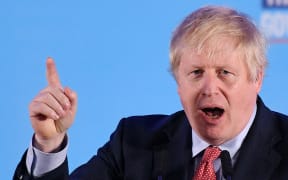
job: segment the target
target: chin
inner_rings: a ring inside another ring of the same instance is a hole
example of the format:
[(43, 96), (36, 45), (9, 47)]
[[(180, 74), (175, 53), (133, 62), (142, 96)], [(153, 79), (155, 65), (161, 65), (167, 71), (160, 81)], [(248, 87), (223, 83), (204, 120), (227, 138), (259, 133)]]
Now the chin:
[(224, 137), (226, 137), (223, 133), (223, 128), (214, 128), (212, 129), (206, 129), (205, 135), (204, 138), (206, 141), (212, 145), (219, 145), (225, 142), (227, 138)]

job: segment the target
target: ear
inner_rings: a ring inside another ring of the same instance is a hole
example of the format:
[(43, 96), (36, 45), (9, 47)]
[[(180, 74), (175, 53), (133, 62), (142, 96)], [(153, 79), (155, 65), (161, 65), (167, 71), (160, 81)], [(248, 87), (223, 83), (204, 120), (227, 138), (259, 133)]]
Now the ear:
[(177, 86), (177, 92), (180, 98), (181, 96), (183, 92), (182, 93), (183, 89), (182, 86), (184, 85), (181, 85), (181, 81), (180, 83), (179, 79), (176, 80)]
[(259, 93), (261, 89), (263, 81), (264, 76), (264, 72), (262, 71), (261, 70), (258, 74), (257, 78), (255, 82), (255, 84), (256, 92)]
[(181, 94), (181, 90), (179, 82), (176, 80), (177, 85), (176, 83), (177, 87), (177, 92), (179, 96)]
[(181, 91), (179, 87), (179, 84), (177, 84), (177, 92), (180, 97)]

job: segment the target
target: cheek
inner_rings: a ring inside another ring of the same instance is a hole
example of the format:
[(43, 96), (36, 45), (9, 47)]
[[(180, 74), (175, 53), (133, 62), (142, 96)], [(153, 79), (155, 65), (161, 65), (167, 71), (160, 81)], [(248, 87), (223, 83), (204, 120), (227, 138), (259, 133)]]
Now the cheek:
[(190, 101), (189, 100), (188, 96), (189, 98), (188, 94), (184, 88), (180, 87), (178, 87), (178, 94), (180, 98), (181, 104), (182, 102), (182, 105), (185, 109), (186, 104)]
[(256, 105), (257, 93), (252, 91), (253, 90), (247, 90), (248, 87), (245, 89), (242, 88), (242, 91), (237, 91), (239, 92), (232, 95), (230, 93), (229, 100), (229, 109), (227, 113), (228, 117), (230, 120), (232, 124), (234, 130), (238, 132), (243, 129), (249, 120), (254, 109)]
[(195, 89), (192, 88), (186, 85), (181, 85), (179, 86), (178, 87), (178, 94), (182, 102), (184, 102), (184, 101), (188, 103), (189, 101), (190, 103), (193, 98), (194, 100), (195, 93)]
[(228, 91), (224, 91), (227, 93), (227, 98), (229, 102), (230, 106), (231, 106), (237, 110), (238, 108), (238, 111), (242, 109), (250, 110), (248, 109), (257, 102), (256, 101), (256, 100), (258, 92), (258, 86), (257, 88), (256, 84), (250, 83), (244, 80), (241, 81), (235, 84), (229, 89), (226, 90)]
[(194, 90), (187, 88), (183, 87), (178, 87), (178, 92), (182, 106), (184, 109), (186, 113), (191, 114), (195, 114), (192, 112), (196, 111), (197, 101), (196, 102), (197, 96), (197, 92)]
[(244, 84), (238, 88), (238, 93), (236, 93), (235, 92), (234, 97), (235, 102), (236, 100), (237, 106), (245, 108), (246, 105), (248, 109), (253, 103), (253, 106), (256, 102), (256, 98), (258, 93), (256, 86), (252, 84)]
[(178, 85), (178, 90), (177, 88), (179, 96), (188, 98), (195, 95), (199, 91), (200, 87), (199, 82), (194, 82), (190, 80), (187, 78), (181, 77), (183, 78), (179, 78)]

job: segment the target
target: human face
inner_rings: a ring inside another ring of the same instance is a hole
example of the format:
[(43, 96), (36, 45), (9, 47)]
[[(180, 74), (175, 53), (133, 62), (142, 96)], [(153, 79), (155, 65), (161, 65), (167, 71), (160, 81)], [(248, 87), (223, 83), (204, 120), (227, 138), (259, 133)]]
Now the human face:
[(248, 122), (256, 105), (256, 99), (261, 87), (263, 75), (260, 73), (256, 81), (249, 80), (249, 76), (248, 69), (240, 53), (228, 46), (217, 51), (212, 58), (208, 58), (205, 53), (199, 54), (187, 49), (183, 52), (178, 69), (176, 71), (176, 78), (178, 86), (178, 91), (182, 105), (192, 128), (199, 136), (212, 145), (219, 145), (237, 136), (244, 128)]

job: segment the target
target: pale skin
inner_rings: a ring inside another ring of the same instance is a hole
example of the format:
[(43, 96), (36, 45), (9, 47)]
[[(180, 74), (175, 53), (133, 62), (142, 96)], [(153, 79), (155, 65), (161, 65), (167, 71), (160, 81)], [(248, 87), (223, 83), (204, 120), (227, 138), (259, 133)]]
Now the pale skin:
[[(234, 51), (230, 44), (222, 44), (222, 46), (213, 59), (209, 59), (205, 53), (201, 54), (194, 53), (189, 49), (183, 52), (180, 63), (176, 73), (176, 78), (178, 86), (178, 93), (180, 97), (182, 105), (187, 116), (191, 126), (196, 133), (207, 142), (212, 145), (220, 145), (238, 135), (244, 128), (248, 122), (255, 108), (257, 96), (260, 91), (263, 77), (263, 73), (259, 72), (257, 79), (253, 81), (249, 79), (249, 72), (244, 60), (243, 56), (239, 56), (239, 52)], [(223, 109), (223, 113), (215, 113), (204, 111), (204, 110), (216, 108)], [(226, 42), (230, 41), (222, 41)]]
[(56, 68), (56, 66), (52, 58), (47, 58), (46, 65), (46, 75), (48, 86), (39, 92), (29, 105), (29, 111), (31, 123), (35, 133), (34, 146), (40, 150), (44, 152), (52, 152), (57, 151), (62, 142), (65, 136), (67, 130), (73, 123), (77, 108), (77, 94), (68, 87), (63, 88), (60, 81)]
[[(212, 60), (206, 57), (205, 54), (199, 54), (188, 51), (184, 51), (178, 68), (176, 73), (176, 79), (178, 87), (178, 92), (183, 107), (191, 126), (199, 136), (212, 145), (219, 145), (233, 138), (242, 131), (248, 122), (256, 105), (256, 99), (261, 88), (263, 77), (263, 73), (259, 72), (257, 79), (253, 81), (249, 80), (249, 73), (243, 59), (239, 58), (239, 53), (235, 52), (229, 48), (229, 44), (222, 47), (227, 53), (223, 53)], [(48, 86), (39, 93), (32, 101), (29, 107), (30, 118), (35, 134), (35, 146), (43, 152), (52, 152), (57, 151), (65, 136), (67, 130), (73, 123), (77, 107), (77, 94), (67, 87), (63, 89), (53, 59), (47, 58), (47, 76)], [(215, 107), (223, 109), (225, 112), (218, 117), (213, 117), (209, 116), (203, 112), (202, 108), (213, 108)]]

